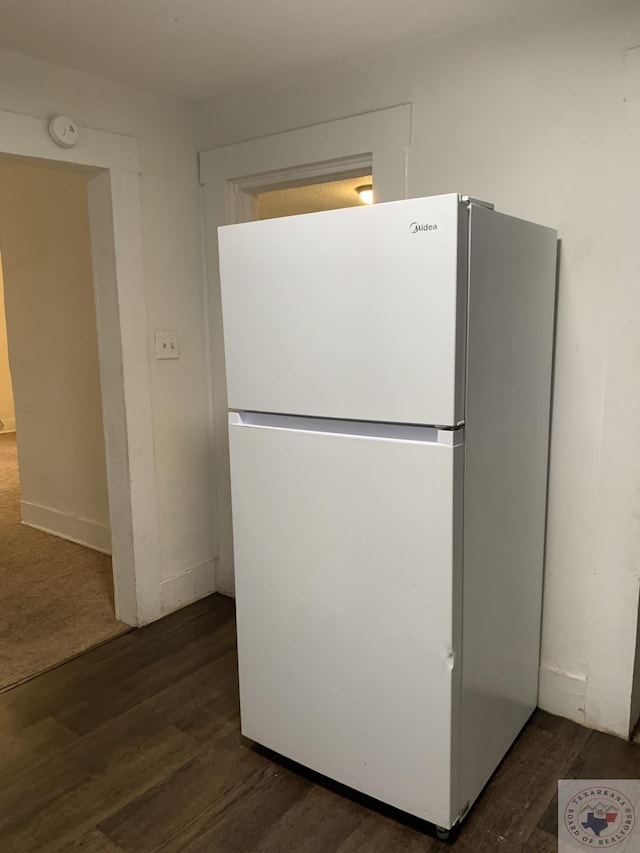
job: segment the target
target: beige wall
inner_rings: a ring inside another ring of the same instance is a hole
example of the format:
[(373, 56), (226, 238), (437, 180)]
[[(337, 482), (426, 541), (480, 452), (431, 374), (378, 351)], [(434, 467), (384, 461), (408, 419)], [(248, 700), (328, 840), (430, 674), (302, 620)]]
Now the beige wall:
[(258, 215), (261, 220), (361, 205), (363, 204), (356, 191), (356, 187), (372, 183), (371, 175), (275, 190), (257, 194)]
[(4, 290), (2, 264), (0, 259), (0, 431), (12, 431), (15, 427), (15, 414), (11, 375), (9, 365), (7, 337), (4, 300)]
[(0, 167), (0, 239), (4, 271), (7, 326), (18, 426), (18, 449), (24, 520), (67, 535), (66, 518), (90, 521), (85, 542), (109, 547), (109, 520), (91, 254), (85, 176), (67, 171), (20, 165)]
[(557, 227), (562, 240), (560, 274), (543, 641), (541, 703), (548, 708), (594, 726), (624, 734), (629, 722), (640, 573), (640, 358), (640, 289), (637, 285), (640, 259), (635, 203), (640, 185), (640, 4), (628, 0), (567, 0), (445, 38), (348, 62), (230, 98), (204, 103), (200, 109), (200, 146), (204, 149), (404, 103), (412, 103), (412, 139), (408, 167), (408, 194), (414, 197), (455, 190), (494, 202), (500, 210)]

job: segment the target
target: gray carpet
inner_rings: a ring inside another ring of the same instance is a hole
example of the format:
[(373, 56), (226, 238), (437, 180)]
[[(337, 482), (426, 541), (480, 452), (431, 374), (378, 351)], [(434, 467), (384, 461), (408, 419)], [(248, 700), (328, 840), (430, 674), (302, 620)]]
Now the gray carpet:
[(64, 661), (129, 630), (128, 626), (116, 620), (114, 613), (111, 560), (108, 556), (23, 525), (20, 521), (20, 495), (15, 434), (0, 434), (0, 691), (26, 680)]

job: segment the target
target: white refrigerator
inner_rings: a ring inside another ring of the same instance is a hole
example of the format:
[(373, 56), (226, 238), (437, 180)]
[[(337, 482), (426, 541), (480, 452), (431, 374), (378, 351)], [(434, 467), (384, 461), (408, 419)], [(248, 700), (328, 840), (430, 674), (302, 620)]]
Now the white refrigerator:
[(537, 698), (556, 276), (556, 232), (495, 211), (492, 206), (457, 193), (222, 227), (218, 232), (227, 384), (242, 733), (252, 740), (356, 790), (449, 830), (466, 814), (535, 707)]

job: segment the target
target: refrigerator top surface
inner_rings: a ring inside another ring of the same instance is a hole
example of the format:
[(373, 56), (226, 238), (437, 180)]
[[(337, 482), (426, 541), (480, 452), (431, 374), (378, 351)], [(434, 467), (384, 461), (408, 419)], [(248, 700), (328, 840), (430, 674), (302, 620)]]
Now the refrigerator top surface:
[(220, 265), (229, 408), (357, 420), (454, 426), (464, 420), (464, 353), (467, 270), (467, 207), (456, 193), (447, 195), (225, 226), (219, 229)]
[(424, 210), (424, 204), (440, 203), (444, 201), (480, 204), (493, 209), (493, 205), (459, 193), (448, 193), (436, 195), (391, 201), (372, 204), (358, 204), (350, 207), (325, 210), (279, 217), (267, 220), (254, 220), (247, 222), (218, 226), (216, 231), (220, 234), (230, 229), (254, 228), (260, 223), (267, 222), (280, 222), (303, 218), (312, 217), (327, 219), (350, 217), (357, 215), (357, 211), (367, 210), (388, 211), (396, 210), (396, 215), (404, 215), (398, 211), (408, 212), (410, 206), (419, 205), (421, 210)]

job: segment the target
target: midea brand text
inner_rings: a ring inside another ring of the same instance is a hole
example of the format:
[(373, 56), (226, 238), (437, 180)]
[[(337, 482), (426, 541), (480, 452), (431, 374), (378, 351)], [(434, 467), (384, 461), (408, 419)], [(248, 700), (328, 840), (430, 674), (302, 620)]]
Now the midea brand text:
[(433, 231), (438, 230), (437, 224), (418, 223), (414, 221), (409, 226), (410, 233), (415, 233), (427, 231)]

